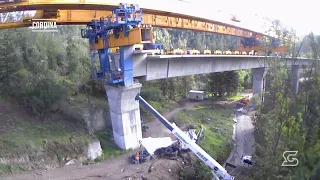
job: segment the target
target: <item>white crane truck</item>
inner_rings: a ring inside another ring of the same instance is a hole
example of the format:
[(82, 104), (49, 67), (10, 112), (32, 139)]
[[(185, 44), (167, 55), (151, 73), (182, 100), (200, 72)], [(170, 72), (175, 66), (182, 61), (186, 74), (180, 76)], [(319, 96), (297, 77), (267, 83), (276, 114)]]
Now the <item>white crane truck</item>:
[(226, 170), (216, 161), (209, 155), (199, 146), (194, 141), (189, 138), (187, 134), (186, 134), (173, 123), (171, 123), (164, 117), (158, 112), (149, 104), (138, 94), (136, 97), (136, 100), (139, 100), (142, 104), (146, 106), (148, 110), (150, 110), (152, 114), (156, 116), (176, 137), (199, 158), (208, 166), (213, 170), (211, 171), (213, 175), (216, 180), (234, 180), (234, 177), (228, 174)]

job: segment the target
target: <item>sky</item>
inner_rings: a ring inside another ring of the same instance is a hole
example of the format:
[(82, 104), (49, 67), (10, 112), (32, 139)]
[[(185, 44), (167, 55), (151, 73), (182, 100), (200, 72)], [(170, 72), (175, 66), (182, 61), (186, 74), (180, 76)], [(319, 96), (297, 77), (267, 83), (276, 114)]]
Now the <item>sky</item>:
[[(320, 0), (305, 0), (301, 1), (287, 0), (240, 0), (183, 0), (110, 0), (103, 0), (106, 3), (116, 4), (119, 3), (131, 3), (138, 4), (142, 8), (156, 9), (165, 11), (169, 11), (178, 13), (191, 15), (204, 18), (218, 21), (230, 24), (262, 33), (267, 29), (263, 27), (266, 21), (262, 18), (267, 17), (270, 19), (278, 19), (286, 25), (296, 30), (296, 34), (301, 37), (313, 31), (316, 34), (320, 35), (320, 25), (317, 14), (320, 9), (318, 5)], [(231, 21), (232, 14), (233, 15), (242, 22), (235, 22)], [(102, 0), (85, 0), (88, 2), (101, 2)]]
[[(317, 0), (305, 0), (301, 1), (287, 0), (241, 0), (243, 1), (235, 0), (219, 0), (221, 1), (213, 0), (160, 0), (161, 4), (154, 0), (124, 0), (126, 3), (134, 2), (139, 4), (141, 8), (146, 7), (150, 7), (161, 10), (166, 10), (202, 17), (235, 25), (252, 30), (265, 31), (260, 27), (263, 26), (263, 17), (267, 17), (270, 19), (278, 19), (286, 25), (295, 29), (298, 36), (302, 36), (312, 31), (316, 34), (320, 34), (320, 24), (316, 23), (319, 21), (316, 17), (320, 17), (317, 13), (320, 9)], [(237, 23), (230, 20), (231, 14), (236, 16), (242, 22)], [(121, 2), (122, 0), (109, 0), (112, 1), (117, 1)]]

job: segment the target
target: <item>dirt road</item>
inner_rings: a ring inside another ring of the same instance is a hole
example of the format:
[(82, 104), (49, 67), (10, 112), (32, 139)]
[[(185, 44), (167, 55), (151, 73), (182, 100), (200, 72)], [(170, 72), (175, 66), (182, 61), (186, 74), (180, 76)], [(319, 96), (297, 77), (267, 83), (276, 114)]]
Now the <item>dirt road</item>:
[(248, 114), (239, 112), (238, 111), (235, 115), (236, 122), (235, 127), (235, 146), (230, 154), (228, 159), (227, 162), (237, 166), (235, 169), (228, 167), (226, 168), (229, 173), (234, 176), (239, 180), (246, 180), (249, 174), (247, 173), (249, 172), (247, 168), (250, 168), (242, 162), (241, 161), (242, 155), (252, 155), (254, 152), (254, 148), (253, 146), (255, 142), (254, 137), (254, 127), (251, 120), (251, 114), (254, 112), (249, 112)]
[[(118, 157), (114, 159), (107, 160), (102, 163), (84, 166), (82, 165), (76, 165), (64, 166), (64, 167), (46, 171), (39, 171), (29, 172), (25, 174), (9, 176), (5, 177), (0, 177), (1, 180), (32, 180), (36, 179), (43, 180), (106, 180), (132, 180), (137, 179), (141, 180), (142, 176), (146, 178), (151, 180), (156, 179), (154, 180), (160, 179), (171, 180), (179, 178), (177, 173), (179, 166), (180, 162), (172, 160), (160, 159), (153, 164), (152, 165), (153, 161), (149, 161), (143, 164), (130, 164), (129, 159), (130, 155), (126, 154)], [(148, 171), (150, 167), (152, 167), (150, 174)]]
[[(155, 180), (159, 179), (164, 180), (174, 180), (179, 179), (179, 175), (178, 171), (183, 162), (175, 160), (160, 159), (155, 161), (149, 161), (143, 164), (130, 164), (129, 159), (133, 152), (120, 156), (114, 159), (110, 159), (98, 164), (88, 165), (72, 165), (45, 171), (45, 170), (29, 172), (23, 174), (19, 174), (8, 176), (0, 176), (0, 180), (33, 180), (35, 179), (44, 180), (100, 180), (104, 179), (113, 180), (122, 180), (126, 179), (128, 180), (141, 179), (142, 176), (150, 180)], [(154, 120), (146, 124), (149, 128), (145, 134), (144, 132), (144, 137), (161, 137), (172, 136), (171, 132), (158, 120)], [(224, 102), (216, 102), (207, 100), (199, 102), (191, 102), (188, 100), (184, 99), (178, 102), (182, 106), (163, 114), (169, 120), (170, 120), (183, 109), (191, 109), (199, 105), (208, 104), (215, 104), (219, 103), (228, 104)], [(148, 171), (151, 167), (151, 172)]]
[(246, 114), (242, 114), (238, 113), (236, 115), (237, 122), (236, 127), (236, 151), (231, 161), (233, 161), (235, 165), (243, 165), (243, 163), (241, 163), (241, 159), (242, 155), (252, 155), (254, 151), (253, 144), (254, 146), (254, 136), (253, 134), (254, 130), (254, 126), (252, 125), (250, 116)]

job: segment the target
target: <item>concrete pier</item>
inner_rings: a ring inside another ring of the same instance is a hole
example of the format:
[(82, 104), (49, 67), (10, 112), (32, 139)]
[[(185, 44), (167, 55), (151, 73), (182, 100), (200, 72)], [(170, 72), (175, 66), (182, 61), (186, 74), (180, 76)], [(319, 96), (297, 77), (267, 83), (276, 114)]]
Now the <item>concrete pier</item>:
[(299, 69), (300, 71), (300, 66), (298, 65), (292, 65), (291, 70), (291, 80), (292, 90), (293, 94), (298, 94), (299, 90), (299, 85), (300, 73)]
[(263, 89), (264, 81), (265, 72), (266, 72), (265, 68), (254, 68), (253, 70), (252, 68), (253, 84), (253, 93), (256, 94), (261, 94)]
[(114, 140), (117, 145), (122, 149), (126, 149), (135, 148), (139, 147), (139, 142), (142, 138), (141, 123), (140, 113), (139, 102), (135, 100), (136, 95), (139, 93), (142, 86), (139, 82), (129, 86), (122, 86), (114, 87), (116, 86), (105, 85), (105, 88), (108, 98), (110, 113), (112, 124)]
[[(262, 91), (264, 87), (265, 80), (265, 76), (267, 72), (266, 68), (254, 68), (253, 70), (252, 68), (253, 84), (253, 92), (254, 94), (258, 94), (262, 95)], [(263, 100), (263, 98), (261, 95), (261, 99)]]

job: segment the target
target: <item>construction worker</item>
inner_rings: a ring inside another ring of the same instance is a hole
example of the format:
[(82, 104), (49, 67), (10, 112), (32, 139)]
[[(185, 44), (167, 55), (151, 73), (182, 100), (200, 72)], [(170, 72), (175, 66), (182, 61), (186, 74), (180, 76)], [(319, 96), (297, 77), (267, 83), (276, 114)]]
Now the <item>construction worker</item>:
[(139, 152), (136, 152), (135, 159), (135, 164), (139, 164), (140, 155)]

